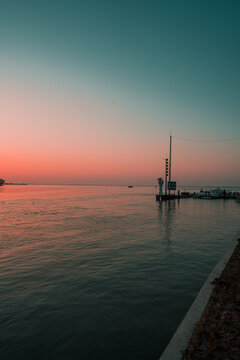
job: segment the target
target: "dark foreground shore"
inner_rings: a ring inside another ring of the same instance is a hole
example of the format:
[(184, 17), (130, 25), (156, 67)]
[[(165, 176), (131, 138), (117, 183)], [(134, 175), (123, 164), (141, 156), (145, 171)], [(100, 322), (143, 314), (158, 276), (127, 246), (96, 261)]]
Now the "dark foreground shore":
[(182, 357), (183, 360), (201, 360), (205, 359), (209, 360), (213, 359), (240, 360), (240, 239), (238, 239), (238, 244), (220, 277), (214, 280), (214, 288), (206, 308), (200, 320), (197, 324), (192, 337), (187, 348)]

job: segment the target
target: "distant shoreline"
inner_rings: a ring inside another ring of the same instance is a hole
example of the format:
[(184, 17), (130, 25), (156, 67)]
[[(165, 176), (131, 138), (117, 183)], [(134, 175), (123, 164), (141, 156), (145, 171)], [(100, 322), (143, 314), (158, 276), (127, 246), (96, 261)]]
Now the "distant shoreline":
[[(122, 187), (127, 187), (130, 185), (128, 184), (79, 184), (62, 184), (64, 183), (53, 184), (29, 183), (19, 183), (7, 182), (2, 185), (25, 185), (48, 186), (97, 186)], [(176, 187), (178, 188), (182, 188), (186, 189), (193, 188), (214, 188), (220, 185), (180, 185)], [(134, 187), (156, 187), (156, 185), (154, 184), (145, 184), (141, 185), (137, 184), (130, 184)], [(224, 185), (219, 186), (222, 188), (240, 188), (240, 185), (238, 186)]]
[(26, 183), (4, 183), (4, 185), (29, 185)]

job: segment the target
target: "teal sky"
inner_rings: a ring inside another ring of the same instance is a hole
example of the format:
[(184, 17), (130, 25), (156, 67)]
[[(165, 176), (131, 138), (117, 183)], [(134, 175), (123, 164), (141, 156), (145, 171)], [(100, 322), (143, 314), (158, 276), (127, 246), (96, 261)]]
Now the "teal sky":
[[(163, 139), (167, 139), (170, 129), (179, 137), (209, 139), (229, 138), (240, 136), (240, 123), (239, 119), (240, 107), (239, 95), (240, 79), (240, 1), (130, 1), (69, 1), (56, 0), (26, 1), (0, 0), (0, 71), (4, 84), (13, 84), (37, 91), (56, 91), (69, 96), (86, 92), (97, 101), (119, 113), (119, 109), (128, 114), (128, 120), (122, 119), (137, 142), (136, 131), (142, 140), (145, 134), (150, 144), (152, 135), (155, 142), (157, 132), (166, 150), (166, 145)], [(231, 157), (238, 158), (240, 154), (238, 141), (230, 152)], [(232, 179), (236, 183), (240, 178), (240, 170)], [(160, 153), (166, 151), (159, 148)]]

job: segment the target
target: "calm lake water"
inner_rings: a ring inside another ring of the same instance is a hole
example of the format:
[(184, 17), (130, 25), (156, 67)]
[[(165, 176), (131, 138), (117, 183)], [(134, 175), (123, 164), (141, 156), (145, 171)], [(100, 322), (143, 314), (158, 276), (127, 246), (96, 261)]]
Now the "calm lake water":
[(158, 359), (210, 271), (221, 257), (239, 228), (240, 205), (231, 200), (203, 200), (185, 199), (161, 203), (155, 201), (156, 189), (150, 187), (56, 186), (5, 186), (0, 189), (0, 293), (0, 348), (2, 360), (71, 359), (109, 359), (153, 360)]

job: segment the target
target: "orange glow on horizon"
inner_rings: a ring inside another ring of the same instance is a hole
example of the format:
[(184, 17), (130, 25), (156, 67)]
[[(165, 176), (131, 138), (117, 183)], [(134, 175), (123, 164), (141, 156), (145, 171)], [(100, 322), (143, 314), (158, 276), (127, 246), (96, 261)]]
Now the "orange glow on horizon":
[[(162, 158), (168, 156), (169, 142), (168, 137), (140, 123), (135, 126), (134, 114), (118, 109), (105, 108), (99, 104), (99, 100), (79, 96), (73, 99), (59, 97), (55, 94), (51, 99), (48, 94), (36, 93), (25, 90), (21, 92), (16, 88), (9, 87), (2, 90), (0, 104), (3, 121), (1, 130), (4, 135), (1, 142), (1, 172), (0, 177), (10, 182), (51, 183), (61, 183), (118, 184), (132, 182), (136, 184), (152, 184), (158, 176), (164, 176)], [(222, 184), (236, 182), (240, 180), (240, 166), (235, 157), (239, 152), (239, 144), (203, 144), (178, 142), (173, 139), (173, 163), (172, 176), (179, 184), (183, 184), (216, 182)]]

